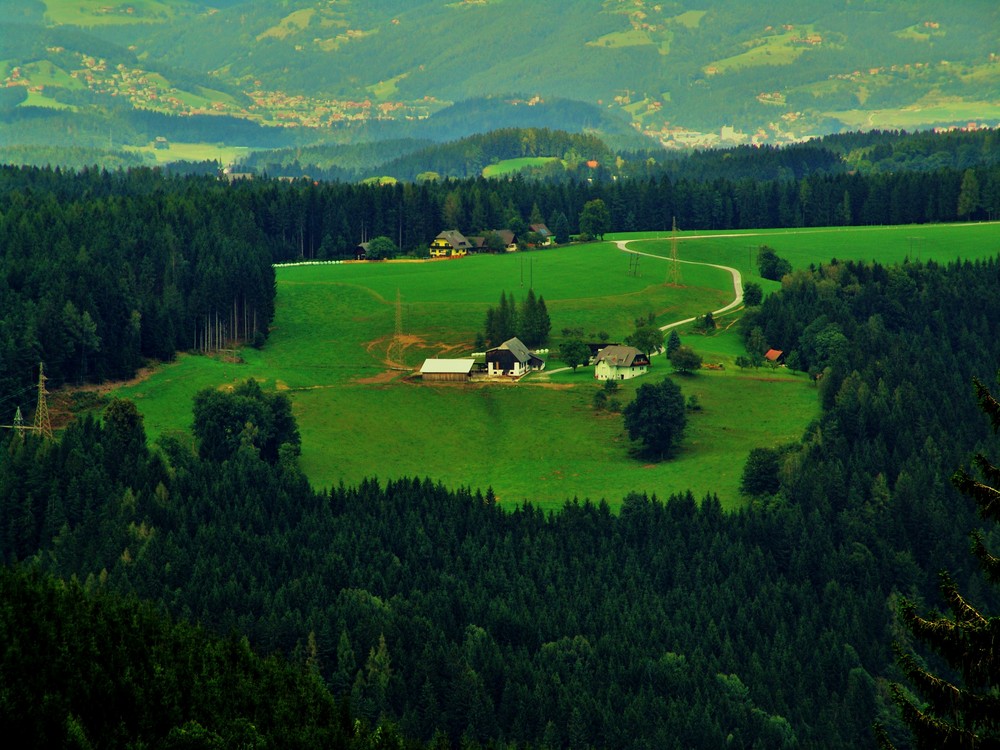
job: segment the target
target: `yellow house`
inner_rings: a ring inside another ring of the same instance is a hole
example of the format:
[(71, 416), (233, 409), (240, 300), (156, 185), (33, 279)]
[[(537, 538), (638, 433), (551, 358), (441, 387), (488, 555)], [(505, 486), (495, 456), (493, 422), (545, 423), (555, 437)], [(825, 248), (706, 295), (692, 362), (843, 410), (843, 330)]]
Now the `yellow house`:
[(451, 257), (460, 257), (465, 256), (471, 247), (471, 243), (457, 230), (447, 230), (438, 234), (432, 242), (430, 246), (430, 254), (432, 258)]

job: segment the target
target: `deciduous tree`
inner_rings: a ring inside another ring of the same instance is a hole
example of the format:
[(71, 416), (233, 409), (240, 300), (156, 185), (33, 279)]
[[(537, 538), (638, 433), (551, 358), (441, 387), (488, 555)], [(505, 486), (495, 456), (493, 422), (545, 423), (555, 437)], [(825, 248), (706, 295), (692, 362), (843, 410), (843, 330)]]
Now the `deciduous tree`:
[(633, 333), (626, 337), (625, 341), (629, 346), (633, 346), (649, 356), (658, 351), (663, 347), (663, 331), (654, 325), (641, 325)]
[(603, 199), (595, 199), (585, 203), (579, 218), (579, 227), (581, 232), (599, 239), (603, 239), (604, 234), (611, 229), (611, 220), (610, 213)]
[(379, 236), (372, 239), (368, 244), (366, 255), (367, 260), (382, 260), (394, 258), (398, 253), (398, 249), (394, 242), (387, 236)]
[(563, 343), (560, 348), (560, 359), (575, 371), (576, 367), (585, 365), (589, 362), (590, 354), (590, 350), (586, 343), (578, 339), (571, 339)]
[(743, 285), (743, 299), (745, 307), (752, 307), (760, 305), (763, 299), (763, 293), (760, 284), (753, 282), (748, 282)]
[(684, 397), (678, 385), (668, 378), (657, 384), (646, 383), (639, 387), (634, 400), (623, 409), (625, 427), (631, 439), (639, 441), (643, 444), (643, 453), (659, 459), (669, 458), (675, 454), (679, 446), (687, 420)]
[(792, 269), (789, 261), (779, 257), (775, 251), (767, 245), (762, 245), (759, 250), (757, 260), (760, 277), (771, 280), (780, 281), (784, 275), (790, 273)]
[(689, 373), (697, 370), (701, 367), (702, 361), (702, 357), (690, 347), (685, 345), (680, 345), (673, 353), (669, 355), (669, 360), (676, 371), (683, 373)]

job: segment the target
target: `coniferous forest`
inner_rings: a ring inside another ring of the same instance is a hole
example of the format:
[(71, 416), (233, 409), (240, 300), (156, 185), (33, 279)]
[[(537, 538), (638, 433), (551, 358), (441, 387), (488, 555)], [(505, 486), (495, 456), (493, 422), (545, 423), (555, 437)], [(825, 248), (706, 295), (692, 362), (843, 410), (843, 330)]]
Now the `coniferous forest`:
[[(924, 612), (941, 606), (936, 573), (947, 568), (960, 592), (988, 613), (1000, 603), (969, 553), (968, 533), (980, 525), (974, 506), (948, 480), (976, 452), (997, 456), (996, 438), (978, 407), (972, 377), (989, 380), (1000, 364), (1000, 259), (949, 264), (909, 263), (894, 267), (835, 261), (788, 275), (780, 291), (743, 316), (744, 333), (784, 342), (795, 367), (815, 374), (822, 413), (798, 442), (747, 468), (763, 491), (743, 510), (726, 514), (715, 497), (628, 495), (616, 514), (599, 498), (569, 500), (558, 513), (498, 506), (487, 488), (449, 490), (427, 477), (316, 490), (294, 462), (299, 438), (282, 398), (248, 385), (233, 395), (244, 414), (271, 414), (270, 430), (215, 429), (236, 410), (221, 396), (201, 395), (194, 403), (198, 435), (227, 434), (201, 451), (171, 438), (149, 445), (135, 405), (115, 400), (101, 419), (80, 417), (53, 443), (30, 434), (0, 436), (0, 548), (10, 568), (0, 575), (0, 725), (77, 746), (254, 746), (625, 748), (714, 747), (854, 748), (873, 745), (876, 720), (896, 747), (913, 747), (889, 685), (906, 681), (893, 656), (894, 640), (915, 651), (933, 673), (950, 675), (948, 666), (910, 641), (895, 608), (902, 597)], [(235, 326), (257, 309), (257, 331), (264, 332), (273, 308), (273, 260), (307, 254), (319, 228), (364, 220), (396, 226), (394, 212), (425, 200), (424, 227), (437, 228), (448, 196), (557, 210), (573, 218), (587, 199), (620, 200), (639, 216), (679, 190), (669, 177), (590, 185), (475, 181), (386, 188), (261, 181), (235, 185), (140, 171), (111, 174), (9, 169), (2, 173), (1, 349), (5, 393), (22, 386), (9, 362), (50, 352), (44, 312), (57, 302), (90, 316), (99, 345), (66, 350), (59, 376), (64, 381), (118, 376), (149, 357), (198, 346), (208, 311), (236, 306)], [(884, 177), (943, 193), (962, 183), (960, 172)], [(757, 184), (800, 196), (828, 178)], [(172, 335), (143, 333), (148, 319), (159, 320)], [(109, 277), (77, 284), (78, 275), (100, 269)], [(997, 549), (997, 530), (984, 530), (985, 547)], [(870, 190), (877, 179), (843, 177)], [(107, 241), (125, 226), (130, 243)]]

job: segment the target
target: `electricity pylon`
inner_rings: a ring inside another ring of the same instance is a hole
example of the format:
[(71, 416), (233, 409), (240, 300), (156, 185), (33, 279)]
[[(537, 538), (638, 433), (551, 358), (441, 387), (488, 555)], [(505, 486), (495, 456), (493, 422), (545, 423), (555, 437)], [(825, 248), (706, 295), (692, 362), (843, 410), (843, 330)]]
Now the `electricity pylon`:
[(44, 374), (44, 364), (40, 363), (39, 370), (38, 395), (36, 409), (33, 424), (33, 429), (49, 439), (53, 438), (52, 428), (46, 399), (47, 393), (45, 386), (46, 377)]

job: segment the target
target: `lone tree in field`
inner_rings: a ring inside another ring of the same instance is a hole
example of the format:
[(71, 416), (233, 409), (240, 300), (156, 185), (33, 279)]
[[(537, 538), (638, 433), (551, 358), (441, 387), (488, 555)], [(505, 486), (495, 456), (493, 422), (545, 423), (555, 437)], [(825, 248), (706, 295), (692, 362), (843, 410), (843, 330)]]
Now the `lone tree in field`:
[(762, 245), (758, 251), (757, 261), (759, 273), (762, 278), (778, 281), (785, 275), (792, 271), (790, 262), (785, 259), (779, 257), (773, 249), (766, 245)]
[[(940, 590), (952, 613), (951, 617), (934, 613), (925, 618), (918, 615), (914, 604), (904, 600), (900, 608), (902, 621), (915, 637), (938, 653), (962, 677), (956, 684), (930, 673), (915, 656), (896, 646), (898, 663), (922, 701), (915, 705), (899, 685), (892, 685), (894, 699), (901, 709), (903, 719), (913, 734), (918, 749), (1000, 748), (1000, 651), (996, 648), (1000, 635), (1000, 617), (982, 614), (960, 594), (955, 583), (947, 573), (941, 573)], [(1000, 468), (990, 463), (983, 454), (977, 454), (973, 460), (984, 482), (980, 482), (962, 469), (953, 475), (952, 482), (962, 493), (972, 498), (984, 520), (1000, 521)], [(972, 551), (991, 583), (1000, 584), (1000, 559), (987, 550), (982, 534), (973, 532)], [(978, 380), (974, 382), (981, 408), (989, 417), (996, 433), (1000, 427), (1000, 404)], [(894, 747), (884, 730), (876, 726), (876, 734), (883, 749)]]
[(690, 347), (685, 345), (680, 345), (674, 352), (669, 355), (669, 359), (675, 371), (686, 374), (688, 374), (701, 368), (702, 362), (702, 357)]
[(290, 457), (299, 455), (301, 440), (288, 397), (284, 394), (265, 392), (255, 380), (250, 378), (227, 393), (209, 387), (195, 394), (193, 432), (199, 443), (199, 455), (206, 460), (221, 462), (233, 457), (242, 445), (249, 445), (268, 463), (277, 464), (283, 454)]
[(623, 409), (625, 427), (631, 439), (641, 441), (643, 445), (643, 452), (648, 456), (660, 459), (669, 458), (675, 454), (679, 446), (687, 420), (685, 402), (680, 388), (669, 378), (658, 384), (643, 384), (637, 391), (635, 399)]

